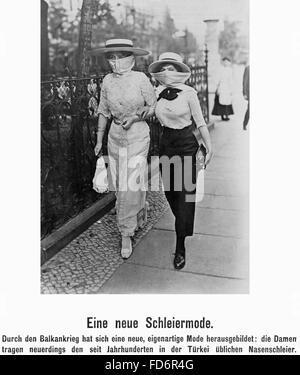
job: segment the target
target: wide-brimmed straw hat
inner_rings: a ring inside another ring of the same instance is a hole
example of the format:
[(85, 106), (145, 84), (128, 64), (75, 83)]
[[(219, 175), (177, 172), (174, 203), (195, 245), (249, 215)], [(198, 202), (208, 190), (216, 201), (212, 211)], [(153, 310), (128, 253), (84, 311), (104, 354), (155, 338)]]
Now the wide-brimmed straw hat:
[(138, 56), (148, 55), (149, 51), (140, 48), (134, 47), (133, 48), (133, 44), (132, 40), (126, 39), (110, 39), (105, 42), (105, 47), (101, 47), (94, 51), (99, 53), (120, 52), (130, 52)]
[(183, 63), (183, 59), (179, 54), (171, 52), (164, 52), (166, 53), (162, 53), (159, 57), (159, 60), (156, 61), (151, 64), (150, 65), (148, 69), (149, 73), (156, 73), (160, 71), (162, 66), (168, 64), (168, 63), (173, 65), (178, 68), (179, 71), (189, 73), (191, 72), (189, 67), (185, 64)]

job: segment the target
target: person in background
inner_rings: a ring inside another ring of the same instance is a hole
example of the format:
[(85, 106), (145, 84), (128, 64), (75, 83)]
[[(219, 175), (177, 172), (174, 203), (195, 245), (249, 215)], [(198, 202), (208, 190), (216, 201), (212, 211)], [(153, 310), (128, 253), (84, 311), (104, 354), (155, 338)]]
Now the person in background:
[(245, 68), (243, 76), (243, 95), (245, 99), (248, 103), (247, 108), (244, 119), (243, 124), (243, 130), (247, 130), (247, 128), (249, 120), (250, 100), (249, 91), (249, 80), (250, 68), (248, 64)]
[[(196, 90), (185, 84), (191, 74), (190, 68), (183, 63), (180, 55), (170, 52), (166, 52), (160, 55), (159, 60), (152, 63), (149, 67), (149, 72), (160, 84), (157, 89), (158, 98), (155, 113), (162, 126), (163, 131), (160, 143), (160, 168), (165, 194), (171, 209), (175, 217), (176, 244), (174, 262), (174, 268), (178, 270), (185, 266), (185, 257), (186, 253), (185, 244), (186, 236), (193, 236), (195, 210), (196, 174), (196, 154), (199, 149), (198, 136), (202, 138), (207, 152), (205, 163), (208, 164), (212, 156), (212, 147), (209, 132), (202, 113)], [(191, 182), (190, 188), (186, 182)]]
[(105, 46), (98, 51), (104, 54), (113, 72), (106, 75), (102, 83), (99, 106), (97, 112), (99, 114), (98, 125), (97, 142), (94, 153), (98, 155), (102, 148), (102, 142), (105, 129), (109, 118), (113, 118), (108, 136), (108, 146), (109, 166), (108, 173), (112, 187), (116, 194), (116, 203), (117, 225), (122, 237), (121, 256), (125, 259), (129, 258), (132, 253), (132, 245), (131, 238), (138, 227), (141, 215), (145, 223), (147, 215), (146, 189), (143, 177), (147, 170), (147, 158), (150, 140), (149, 127), (145, 120), (149, 117), (153, 116), (156, 103), (156, 97), (153, 87), (148, 78), (144, 73), (132, 70), (135, 64), (135, 56), (143, 56), (148, 54), (149, 52), (139, 48), (134, 48), (132, 40), (122, 39), (113, 39), (106, 41)]
[(232, 105), (233, 83), (233, 77), (232, 73), (231, 62), (227, 56), (222, 59), (222, 67), (220, 71), (220, 75), (216, 90), (215, 99), (214, 105), (212, 113), (214, 115), (220, 116), (223, 121), (229, 121), (229, 116), (234, 114)]

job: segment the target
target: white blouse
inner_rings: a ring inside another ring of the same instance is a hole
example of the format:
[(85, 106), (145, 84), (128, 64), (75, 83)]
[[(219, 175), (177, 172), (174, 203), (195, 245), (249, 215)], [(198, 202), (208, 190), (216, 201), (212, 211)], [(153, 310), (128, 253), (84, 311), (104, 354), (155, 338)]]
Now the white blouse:
[[(156, 107), (155, 112), (156, 116), (162, 125), (170, 128), (177, 129), (182, 129), (192, 124), (192, 117), (197, 127), (206, 126), (206, 124), (202, 112), (196, 90), (191, 87), (186, 85), (183, 85), (179, 88), (183, 90), (178, 93), (178, 97), (173, 100), (169, 100), (162, 98), (158, 101)], [(157, 89), (157, 95), (166, 88), (160, 85)]]
[(155, 91), (148, 78), (144, 73), (136, 71), (131, 71), (122, 75), (118, 75), (113, 73), (109, 74), (104, 77), (101, 89), (100, 101), (98, 107), (97, 114), (102, 114), (108, 118), (112, 116), (122, 122), (125, 117), (135, 115), (139, 109), (146, 104), (151, 107), (154, 108), (156, 101)]

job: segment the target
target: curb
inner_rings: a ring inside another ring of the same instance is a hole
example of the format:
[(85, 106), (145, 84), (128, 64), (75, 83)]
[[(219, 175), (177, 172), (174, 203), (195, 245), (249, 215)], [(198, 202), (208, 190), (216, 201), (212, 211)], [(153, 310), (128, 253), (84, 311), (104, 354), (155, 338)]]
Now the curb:
[(66, 223), (41, 241), (41, 265), (42, 265), (51, 258), (75, 238), (84, 231), (91, 225), (102, 217), (108, 212), (109, 212), (114, 205), (115, 201), (115, 194), (112, 192), (107, 194), (102, 198), (91, 206)]

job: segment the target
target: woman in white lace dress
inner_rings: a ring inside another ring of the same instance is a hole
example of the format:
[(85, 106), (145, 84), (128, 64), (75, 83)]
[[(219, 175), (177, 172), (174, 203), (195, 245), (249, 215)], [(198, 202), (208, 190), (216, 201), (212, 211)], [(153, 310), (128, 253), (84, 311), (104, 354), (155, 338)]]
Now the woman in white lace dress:
[(108, 137), (109, 173), (110, 189), (116, 191), (116, 202), (117, 224), (122, 237), (121, 256), (126, 259), (132, 254), (131, 238), (138, 226), (138, 215), (146, 211), (146, 192), (145, 179), (147, 167), (147, 158), (150, 140), (149, 127), (145, 120), (154, 114), (156, 99), (154, 90), (147, 76), (143, 73), (131, 70), (135, 63), (135, 55), (147, 55), (148, 51), (133, 47), (132, 41), (124, 39), (113, 39), (106, 42), (105, 47), (100, 50), (106, 57), (112, 69), (113, 73), (106, 75), (101, 88), (100, 102), (97, 112), (99, 114), (97, 140), (95, 151), (96, 156), (101, 151), (103, 135), (109, 118), (113, 118)]

